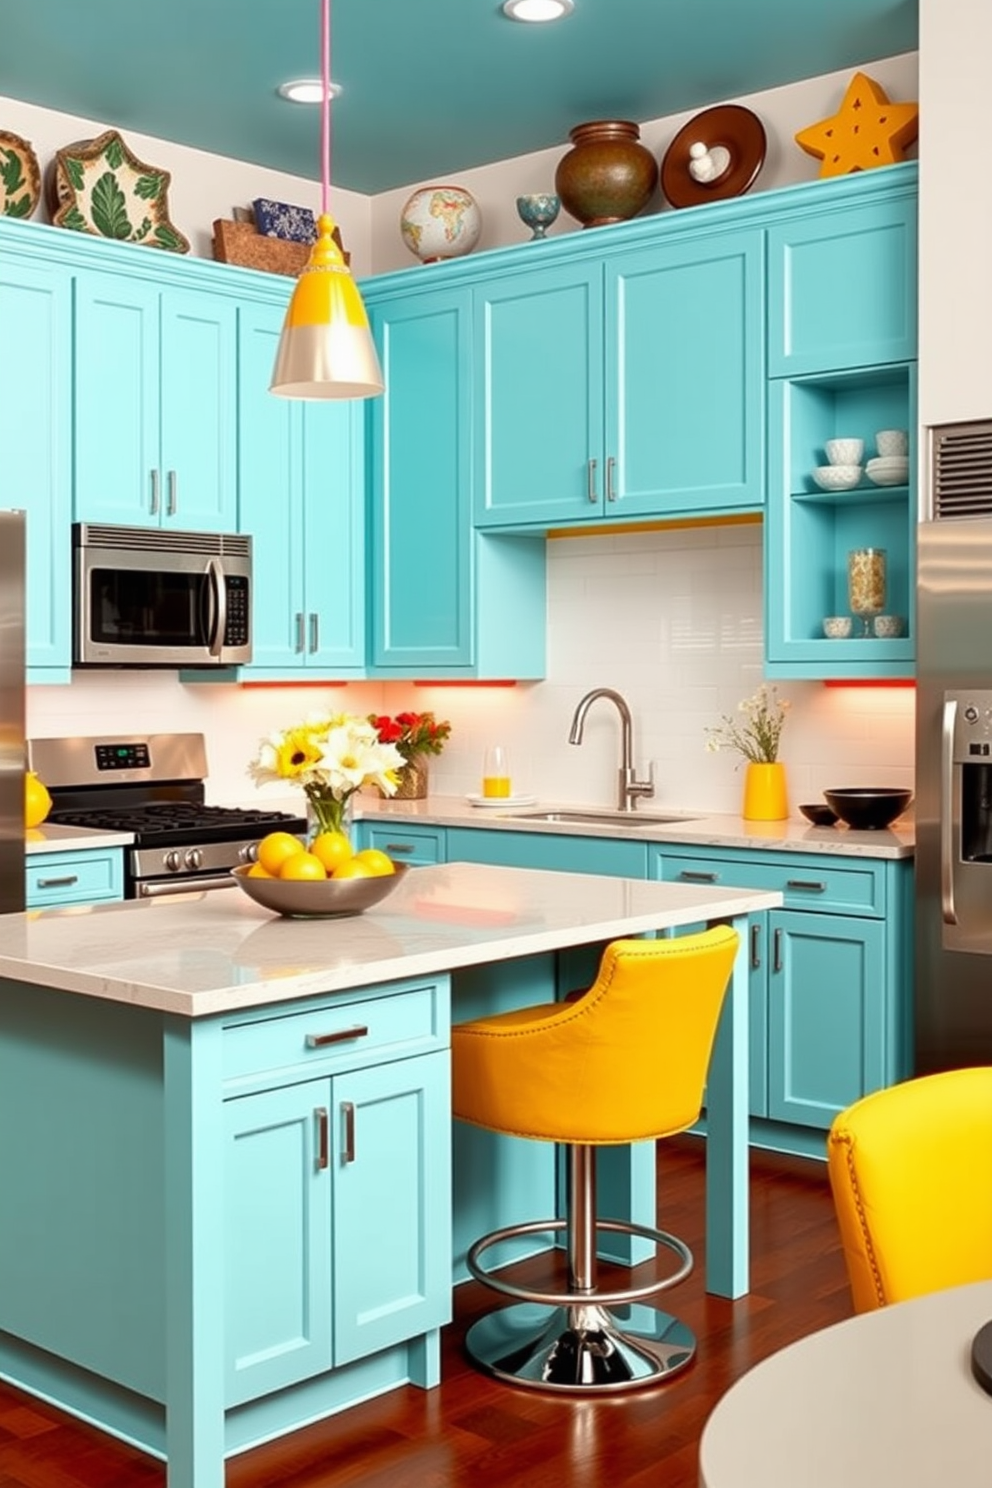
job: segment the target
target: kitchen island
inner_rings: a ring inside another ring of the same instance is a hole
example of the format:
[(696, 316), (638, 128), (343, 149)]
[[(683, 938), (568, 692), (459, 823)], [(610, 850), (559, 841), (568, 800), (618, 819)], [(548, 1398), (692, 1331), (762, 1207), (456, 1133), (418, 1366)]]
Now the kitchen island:
[[(451, 1287), (465, 1243), (493, 1225), (556, 1210), (553, 1150), (452, 1126), (447, 1082), (451, 1021), (561, 995), (590, 974), (606, 941), (720, 919), (740, 928), (742, 944), (718, 1037), (708, 1084), (707, 1286), (726, 1297), (747, 1291), (747, 917), (781, 902), (774, 892), (455, 864), (411, 870), (390, 898), (363, 917), (305, 922), (275, 919), (232, 890), (0, 919), (0, 1374), (168, 1461), (169, 1488), (221, 1488), (226, 1457), (408, 1380), (428, 1388), (439, 1381), (439, 1329), (450, 1316)], [(653, 1144), (641, 1144), (604, 1176), (604, 1200), (621, 1216), (654, 1223)]]

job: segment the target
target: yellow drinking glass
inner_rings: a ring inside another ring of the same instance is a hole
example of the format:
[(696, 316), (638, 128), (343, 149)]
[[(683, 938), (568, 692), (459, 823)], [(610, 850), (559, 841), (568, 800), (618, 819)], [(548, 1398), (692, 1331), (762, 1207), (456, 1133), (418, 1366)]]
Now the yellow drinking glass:
[(502, 744), (496, 744), (488, 747), (485, 751), (482, 780), (482, 795), (486, 798), (508, 798), (511, 794), (511, 781), (508, 751)]

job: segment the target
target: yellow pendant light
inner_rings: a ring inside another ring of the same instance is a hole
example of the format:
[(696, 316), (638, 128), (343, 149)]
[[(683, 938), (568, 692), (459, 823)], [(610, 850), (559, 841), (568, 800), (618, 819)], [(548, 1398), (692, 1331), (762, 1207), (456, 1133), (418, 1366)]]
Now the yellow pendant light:
[(335, 225), (329, 211), (330, 171), (330, 0), (321, 0), (321, 139), (322, 195), (316, 242), (294, 288), (279, 343), (270, 389), (279, 396), (307, 400), (362, 398), (382, 394), (384, 383), (363, 300), (334, 237)]

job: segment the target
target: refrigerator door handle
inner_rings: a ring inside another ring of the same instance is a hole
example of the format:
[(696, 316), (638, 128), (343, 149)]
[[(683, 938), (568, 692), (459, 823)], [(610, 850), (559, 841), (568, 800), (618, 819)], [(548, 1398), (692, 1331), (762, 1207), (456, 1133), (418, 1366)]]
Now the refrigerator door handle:
[(954, 743), (957, 701), (945, 698), (942, 718), (940, 781), (940, 876), (942, 917), (945, 924), (954, 924), (958, 923), (954, 900), (952, 847), (953, 841), (953, 791)]

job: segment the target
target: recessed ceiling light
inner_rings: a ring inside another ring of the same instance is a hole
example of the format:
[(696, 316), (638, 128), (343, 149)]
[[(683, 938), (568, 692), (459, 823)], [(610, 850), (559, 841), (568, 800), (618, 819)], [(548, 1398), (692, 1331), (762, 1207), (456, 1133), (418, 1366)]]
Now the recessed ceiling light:
[[(295, 103), (318, 104), (322, 101), (323, 84), (319, 78), (307, 78), (288, 81), (280, 85), (277, 91), (282, 98)], [(329, 92), (332, 101), (343, 92), (341, 86), (331, 82)]]
[(503, 11), (511, 19), (519, 21), (536, 23), (556, 21), (571, 13), (574, 8), (574, 0), (504, 0)]

